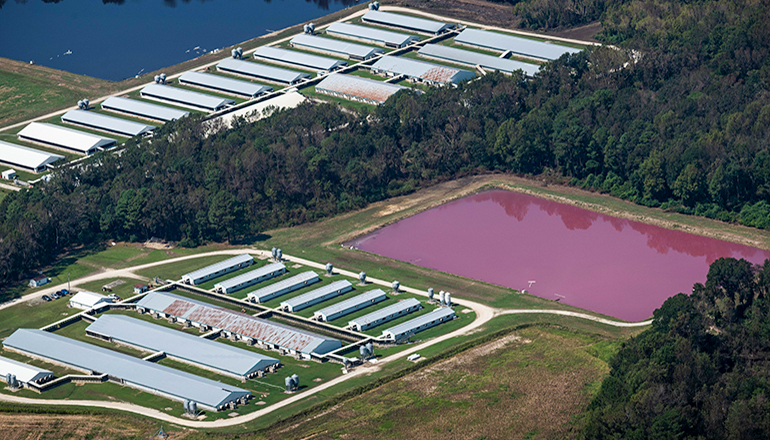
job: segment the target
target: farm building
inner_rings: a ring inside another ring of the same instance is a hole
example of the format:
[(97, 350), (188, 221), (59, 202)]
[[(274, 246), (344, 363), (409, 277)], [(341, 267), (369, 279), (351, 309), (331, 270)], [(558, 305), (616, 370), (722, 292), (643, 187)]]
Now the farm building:
[(399, 14), (374, 10), (369, 10), (362, 18), (363, 21), (377, 25), (381, 25), (390, 27), (394, 27), (406, 30), (434, 35), (442, 33), (454, 28), (454, 25), (432, 20), (420, 18)]
[(8, 375), (13, 375), (19, 383), (23, 386), (30, 383), (41, 384), (50, 380), (53, 379), (53, 373), (27, 364), (3, 357), (0, 357), (0, 379), (7, 381)]
[(314, 319), (328, 322), (388, 299), (386, 293), (380, 289), (376, 289), (362, 294), (314, 312)]
[(253, 263), (253, 257), (248, 254), (242, 254), (226, 260), (197, 270), (186, 274), (182, 275), (182, 281), (187, 284), (196, 285), (200, 284), (204, 282), (248, 266)]
[(479, 66), (486, 69), (499, 71), (505, 73), (510, 74), (515, 71), (522, 70), (526, 76), (534, 76), (539, 70), (539, 66), (534, 64), (498, 57), (436, 44), (427, 44), (418, 51), (419, 56), (473, 66)]
[(220, 293), (229, 294), (261, 282), (283, 274), (287, 271), (285, 267), (282, 263), (274, 263), (256, 269), (232, 278), (219, 282), (213, 288)]
[(8, 169), (3, 171), (0, 174), (1, 178), (7, 180), (12, 180), (16, 179), (17, 175), (16, 171), (13, 169)]
[(109, 148), (116, 145), (116, 140), (102, 137), (76, 130), (51, 124), (34, 122), (28, 125), (17, 134), (20, 140), (36, 143), (84, 155), (89, 155), (101, 150)]
[(401, 86), (352, 75), (338, 74), (331, 74), (322, 80), (314, 89), (319, 93), (344, 99), (356, 101), (374, 105), (381, 105), (391, 96), (400, 91), (408, 88)]
[(250, 392), (227, 384), (207, 379), (107, 349), (37, 329), (19, 329), (3, 342), (4, 347), (37, 358), (89, 373), (108, 374), (108, 380), (170, 399), (182, 402), (188, 400), (207, 410), (218, 411), (246, 402), (250, 396)]
[(573, 48), (495, 32), (475, 29), (465, 29), (453, 40), (458, 44), (504, 52), (509, 51), (516, 55), (549, 61), (557, 59), (565, 53), (573, 54), (582, 51), (579, 49)]
[(102, 109), (110, 111), (129, 115), (137, 117), (167, 122), (179, 119), (189, 115), (189, 112), (136, 100), (120, 97), (110, 97), (101, 103)]
[(272, 91), (272, 87), (256, 84), (251, 82), (234, 79), (218, 75), (204, 73), (200, 72), (189, 71), (182, 74), (179, 79), (180, 84), (188, 85), (210, 89), (225, 93), (254, 98), (265, 93)]
[(71, 297), (69, 303), (70, 307), (86, 310), (93, 308), (101, 304), (105, 304), (112, 303), (114, 299), (97, 293), (86, 291), (81, 291)]
[(400, 317), (421, 309), (422, 307), (419, 301), (413, 298), (409, 298), (401, 301), (350, 321), (349, 322), (349, 327), (358, 331), (364, 331), (373, 328)]
[(64, 159), (64, 156), (57, 155), (11, 143), (0, 141), (0, 163), (24, 169), (36, 173), (47, 171), (55, 161)]
[(151, 84), (143, 88), (140, 93), (143, 98), (152, 99), (170, 103), (185, 107), (208, 111), (217, 111), (236, 103), (232, 100), (182, 89), (165, 85)]
[(149, 290), (149, 286), (144, 284), (135, 284), (133, 291), (135, 294), (139, 294), (147, 292)]
[(382, 335), (385, 339), (393, 341), (399, 341), (408, 338), (417, 333), (455, 318), (454, 311), (449, 307), (437, 309), (413, 319), (383, 331)]
[(335, 22), (326, 29), (327, 34), (337, 37), (365, 42), (393, 48), (401, 48), (420, 40), (418, 37), (385, 30), (345, 23)]
[(29, 287), (39, 287), (46, 284), (50, 282), (50, 278), (47, 277), (43, 275), (40, 275), (30, 279), (29, 284), (28, 282)]
[(217, 342), (127, 316), (106, 314), (100, 317), (86, 328), (87, 335), (152, 352), (164, 352), (168, 357), (242, 380), (246, 380), (266, 372), (269, 367), (276, 367), (280, 360)]
[(61, 116), (62, 122), (80, 126), (98, 131), (102, 131), (122, 136), (130, 137), (144, 135), (149, 133), (157, 127), (101, 114), (85, 110), (71, 110)]
[(312, 271), (307, 271), (286, 279), (277, 282), (254, 291), (247, 294), (247, 299), (252, 302), (263, 303), (277, 297), (305, 287), (320, 281), (318, 275)]
[(342, 41), (305, 34), (300, 34), (293, 38), (290, 43), (294, 47), (341, 57), (345, 57), (355, 60), (366, 60), (378, 54), (384, 53), (383, 49)]
[(159, 317), (173, 317), (176, 321), (206, 330), (211, 329), (221, 329), (225, 336), (251, 343), (257, 342), (274, 349), (283, 349), (294, 355), (299, 355), (306, 359), (310, 359), (312, 353), (323, 354), (341, 347), (342, 342), (306, 331), (216, 306), (165, 292), (151, 292), (137, 303), (137, 310), (141, 312), (150, 312)]
[(280, 303), (280, 308), (291, 312), (295, 312), (338, 296), (353, 290), (351, 283), (346, 280), (341, 280), (319, 288), (287, 300)]
[(276, 47), (266, 46), (261, 46), (252, 54), (256, 57), (272, 62), (299, 68), (308, 69), (315, 71), (332, 71), (342, 67), (347, 66), (347, 62), (334, 59)]
[(310, 78), (309, 74), (294, 71), (266, 65), (258, 63), (229, 58), (222, 61), (216, 66), (218, 70), (225, 72), (270, 82), (293, 85), (306, 78)]
[(408, 58), (389, 56), (384, 56), (377, 61), (372, 67), (372, 72), (376, 74), (382, 74), (386, 76), (391, 76), (405, 75), (410, 81), (420, 82), (432, 85), (436, 85), (457, 84), (464, 80), (472, 79), (476, 75), (472, 72), (415, 60)]

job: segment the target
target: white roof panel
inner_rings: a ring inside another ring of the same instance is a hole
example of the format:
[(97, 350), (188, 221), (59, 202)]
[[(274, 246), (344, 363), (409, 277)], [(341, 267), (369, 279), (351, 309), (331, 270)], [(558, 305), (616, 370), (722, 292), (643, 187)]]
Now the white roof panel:
[(187, 274), (183, 275), (184, 276), (194, 280), (230, 267), (236, 265), (253, 261), (253, 257), (248, 254), (242, 254), (237, 256), (191, 272)]
[(435, 44), (427, 44), (417, 52), (421, 55), (437, 58), (449, 61), (472, 65), (474, 66), (479, 65), (484, 68), (497, 70), (508, 73), (518, 70), (522, 70), (526, 76), (532, 76), (539, 71), (539, 66), (534, 64), (517, 61), (471, 51)]
[(331, 74), (322, 80), (315, 88), (357, 97), (362, 98), (369, 99), (383, 103), (391, 96), (399, 91), (408, 88), (398, 85), (374, 80), (353, 75), (337, 74)]
[(315, 315), (322, 315), (326, 317), (333, 316), (339, 317), (345, 315), (340, 315), (340, 313), (348, 311), (348, 314), (352, 312), (354, 308), (364, 305), (372, 305), (383, 300), (387, 299), (386, 293), (380, 289), (374, 289), (376, 290), (369, 291), (319, 310), (314, 312)]
[(197, 72), (193, 71), (189, 71), (182, 74), (179, 79), (181, 83), (185, 83), (250, 97), (255, 97), (259, 95), (273, 90), (273, 88), (249, 82), (212, 74)]
[(474, 29), (465, 29), (455, 38), (455, 42), (459, 43), (502, 51), (510, 51), (515, 54), (546, 60), (554, 60), (566, 53), (572, 54), (580, 52), (582, 50), (565, 46), (543, 42), (501, 33)]
[(364, 21), (386, 25), (400, 27), (417, 31), (436, 34), (444, 30), (455, 27), (453, 25), (433, 20), (426, 19), (382, 11), (370, 10), (362, 17)]
[(310, 78), (309, 74), (294, 71), (252, 62), (230, 58), (222, 60), (217, 66), (217, 69), (225, 71), (278, 82), (292, 84), (304, 78)]
[(0, 141), (0, 161), (29, 169), (36, 170), (64, 158), (64, 156), (57, 155), (11, 143)]
[(261, 46), (254, 52), (254, 56), (263, 58), (267, 60), (290, 64), (318, 70), (332, 70), (339, 67), (347, 65), (347, 62), (337, 60), (321, 56), (308, 54), (276, 47), (268, 46)]
[(383, 49), (342, 41), (305, 34), (299, 34), (291, 40), (291, 44), (308, 48), (337, 53), (348, 56), (355, 56), (363, 58), (368, 58), (377, 53), (384, 53)]
[(336, 35), (363, 39), (380, 43), (401, 46), (407, 45), (413, 41), (419, 41), (418, 37), (408, 35), (365, 26), (355, 25), (347, 23), (335, 22), (325, 29), (328, 33)]
[(94, 129), (108, 131), (120, 135), (131, 137), (141, 135), (150, 132), (157, 127), (151, 125), (143, 124), (119, 118), (85, 110), (70, 110), (60, 117), (63, 122), (81, 125)]
[(450, 316), (454, 316), (454, 311), (448, 307), (442, 307), (395, 326), (383, 331), (383, 333), (391, 333), (393, 336), (409, 332), (423, 325), (432, 321)]
[(92, 307), (101, 301), (109, 299), (107, 296), (92, 292), (88, 291), (81, 291), (71, 297), (70, 300), (72, 302), (85, 305)]
[(52, 376), (54, 374), (50, 371), (41, 369), (27, 364), (3, 357), (0, 357), (0, 376), (6, 377), (9, 374), (13, 374), (21, 382), (27, 383), (39, 380), (48, 376)]
[(51, 145), (75, 151), (84, 154), (89, 154), (100, 148), (107, 148), (116, 144), (116, 140), (102, 137), (88, 133), (52, 124), (45, 123), (33, 122), (28, 125), (18, 133), (18, 138)]
[(273, 263), (242, 274), (229, 279), (224, 280), (216, 284), (216, 287), (220, 287), (226, 291), (231, 288), (240, 284), (245, 283), (270, 274), (274, 272), (278, 272), (282, 273), (285, 269), (285, 265), (281, 263)]
[(188, 116), (189, 112), (184, 111), (136, 100), (120, 97), (110, 97), (101, 103), (102, 109), (112, 110), (166, 122)]
[(347, 291), (352, 290), (352, 286), (349, 281), (344, 280), (334, 282), (298, 296), (281, 302), (281, 307), (287, 306), (291, 306), (294, 311), (300, 310), (297, 308), (307, 303), (331, 293), (339, 290), (344, 292)]
[(409, 58), (390, 56), (383, 56), (371, 68), (386, 71), (395, 74), (403, 74), (407, 76), (444, 84), (451, 83), (456, 84), (463, 80), (470, 79), (476, 75), (473, 72), (416, 60)]
[(140, 92), (142, 96), (148, 96), (160, 99), (201, 108), (213, 111), (218, 110), (228, 105), (236, 104), (234, 100), (223, 98), (182, 89), (166, 85), (150, 84), (143, 88)]
[(248, 298), (253, 298), (259, 302), (263, 302), (262, 298), (270, 297), (275, 293), (286, 289), (288, 294), (293, 288), (297, 288), (317, 282), (319, 278), (315, 272), (311, 271), (307, 271), (264, 287), (247, 294)]
[(409, 298), (386, 307), (382, 308), (363, 316), (354, 319), (349, 322), (359, 324), (360, 327), (365, 327), (371, 323), (393, 314), (397, 314), (404, 310), (420, 305), (420, 302), (414, 298)]

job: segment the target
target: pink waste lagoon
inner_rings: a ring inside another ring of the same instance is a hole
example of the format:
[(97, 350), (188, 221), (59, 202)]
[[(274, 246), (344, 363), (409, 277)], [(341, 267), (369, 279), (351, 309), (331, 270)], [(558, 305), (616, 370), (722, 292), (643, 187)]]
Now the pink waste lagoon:
[(705, 282), (710, 263), (721, 257), (742, 258), (759, 265), (770, 256), (770, 252), (759, 249), (604, 215), (583, 209), (513, 192), (494, 190), (467, 197), (418, 214), (347, 243), (359, 249), (425, 267), (520, 290), (525, 289), (531, 294), (630, 321), (646, 320), (668, 298), (680, 292), (690, 293), (695, 282)]

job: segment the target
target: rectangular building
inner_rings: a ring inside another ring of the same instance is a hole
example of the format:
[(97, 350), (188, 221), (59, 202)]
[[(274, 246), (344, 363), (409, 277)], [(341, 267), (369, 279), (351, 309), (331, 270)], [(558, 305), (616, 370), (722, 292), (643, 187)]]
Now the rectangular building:
[(393, 48), (402, 48), (414, 42), (420, 41), (419, 37), (374, 28), (346, 23), (334, 22), (325, 30), (328, 34), (339, 38), (350, 39)]
[(182, 402), (188, 400), (207, 410), (218, 411), (239, 403), (245, 403), (250, 396), (250, 392), (224, 383), (207, 379), (107, 349), (37, 329), (19, 329), (3, 342), (4, 347), (34, 357), (89, 373), (108, 374), (111, 381), (170, 399)]
[(508, 74), (521, 69), (525, 75), (531, 77), (535, 75), (539, 70), (539, 65), (503, 58), (436, 44), (427, 44), (418, 51), (419, 56), (473, 66), (479, 66), (485, 69), (496, 70)]
[(349, 299), (314, 312), (314, 318), (319, 321), (324, 321), (328, 322), (362, 309), (383, 301), (387, 299), (386, 293), (380, 289), (376, 289), (362, 294)]
[(308, 74), (258, 63), (229, 58), (222, 61), (216, 66), (218, 70), (224, 72), (276, 83), (293, 85), (303, 80), (312, 77)]
[(375, 10), (368, 10), (361, 19), (365, 22), (368, 22), (373, 24), (399, 28), (406, 30), (434, 35), (437, 35), (455, 27), (454, 25), (432, 20), (420, 18), (394, 13)]
[(277, 282), (270, 285), (254, 291), (247, 294), (247, 300), (257, 303), (263, 303), (280, 296), (313, 284), (319, 281), (318, 275), (312, 271), (307, 271), (286, 279)]
[(325, 301), (353, 290), (351, 283), (346, 280), (341, 280), (319, 288), (279, 303), (281, 308), (290, 312), (295, 312)]
[(242, 380), (246, 380), (266, 371), (270, 366), (276, 366), (281, 362), (277, 359), (210, 340), (127, 316), (104, 314), (86, 328), (87, 335), (115, 342), (151, 352), (164, 352), (168, 357)]
[(236, 104), (233, 100), (182, 89), (166, 85), (150, 84), (143, 88), (140, 92), (142, 97), (170, 103), (177, 105), (211, 112), (223, 109), (230, 105)]
[(349, 327), (358, 331), (364, 331), (383, 324), (423, 308), (420, 303), (416, 298), (410, 298), (401, 301), (350, 321), (349, 322)]
[(229, 294), (261, 282), (283, 274), (287, 271), (285, 267), (282, 263), (272, 263), (232, 278), (219, 282), (214, 286), (214, 290), (224, 294)]
[(394, 76), (403, 75), (408, 79), (412, 81), (425, 83), (431, 85), (438, 85), (457, 84), (464, 80), (473, 79), (476, 75), (472, 72), (450, 67), (433, 64), (408, 58), (391, 56), (384, 56), (377, 61), (372, 67), (372, 72), (376, 74), (381, 74), (387, 76)]
[(179, 78), (179, 84), (188, 85), (210, 89), (222, 92), (250, 98), (254, 98), (268, 92), (273, 91), (272, 87), (256, 84), (251, 82), (234, 79), (218, 75), (192, 71), (189, 71), (182, 74)]
[(64, 156), (57, 155), (11, 143), (0, 141), (0, 163), (19, 168), (36, 173), (44, 172), (52, 168), (52, 164), (57, 161), (64, 159)]
[(260, 58), (271, 62), (317, 71), (332, 71), (342, 67), (347, 66), (347, 62), (285, 49), (277, 47), (267, 46), (261, 46), (253, 53), (254, 57)]
[(509, 35), (496, 32), (465, 28), (455, 39), (456, 43), (479, 48), (490, 49), (503, 52), (509, 51), (516, 55), (548, 61), (557, 59), (564, 54), (569, 54), (580, 53), (580, 49)]
[(406, 87), (374, 80), (353, 75), (337, 74), (335, 73), (328, 76), (315, 86), (315, 90), (319, 93), (344, 99), (361, 102), (373, 105), (381, 105), (391, 96), (401, 90), (407, 89)]
[(53, 373), (49, 371), (4, 357), (0, 357), (0, 379), (5, 380), (9, 374), (15, 376), (17, 381), (23, 386), (29, 383), (41, 384), (50, 380), (53, 379)]
[(220, 276), (224, 275), (248, 266), (253, 263), (253, 257), (248, 254), (242, 254), (226, 260), (194, 271), (187, 274), (182, 275), (182, 281), (187, 284), (197, 285)]
[(293, 38), (290, 43), (294, 47), (311, 51), (329, 54), (335, 56), (345, 57), (355, 60), (366, 60), (378, 54), (384, 53), (383, 49), (342, 41), (305, 34), (300, 34)]
[(417, 333), (455, 318), (454, 311), (448, 307), (443, 308), (439, 308), (428, 313), (383, 331), (382, 337), (391, 341), (400, 341), (408, 338)]
[(17, 134), (20, 140), (36, 143), (55, 148), (84, 155), (90, 155), (100, 150), (103, 150), (115, 146), (117, 142), (116, 140), (102, 137), (88, 133), (52, 124), (33, 122), (28, 125)]
[(109, 297), (96, 293), (88, 291), (81, 291), (71, 297), (69, 301), (70, 307), (85, 310), (91, 309), (101, 304), (106, 304), (113, 303), (113, 299)]
[(137, 303), (137, 310), (141, 312), (149, 312), (164, 318), (172, 317), (179, 321), (205, 330), (212, 329), (221, 329), (226, 336), (233, 335), (246, 342), (258, 342), (266, 345), (270, 348), (285, 350), (292, 354), (299, 355), (306, 359), (310, 358), (312, 353), (323, 354), (338, 349), (343, 345), (340, 341), (288, 326), (191, 299), (165, 292), (151, 292)]
[(127, 137), (140, 136), (150, 133), (156, 127), (151, 125), (143, 124), (97, 113), (85, 110), (70, 110), (60, 117), (62, 122), (76, 125), (96, 130)]
[(179, 119), (189, 115), (189, 112), (136, 100), (120, 97), (110, 97), (101, 103), (102, 109), (110, 111), (129, 115), (137, 117), (167, 122)]

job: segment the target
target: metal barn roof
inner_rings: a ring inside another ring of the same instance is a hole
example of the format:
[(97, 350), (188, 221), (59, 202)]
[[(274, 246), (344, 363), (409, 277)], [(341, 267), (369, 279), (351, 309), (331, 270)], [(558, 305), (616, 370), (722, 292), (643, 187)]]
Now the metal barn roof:
[(193, 85), (230, 93), (251, 97), (252, 98), (273, 90), (274, 88), (245, 81), (229, 78), (223, 76), (192, 71), (189, 71), (182, 74), (179, 78), (180, 83), (187, 83)]
[(374, 80), (353, 75), (337, 74), (331, 74), (325, 78), (316, 86), (316, 90), (320, 89), (346, 95), (376, 101), (379, 103), (383, 103), (391, 96), (406, 87)]
[[(228, 293), (232, 289), (241, 284), (248, 283), (252, 281), (269, 275), (275, 273), (275, 275), (281, 274), (285, 272), (285, 266), (281, 263), (273, 263), (220, 282), (215, 285), (215, 287), (219, 288)], [(247, 286), (243, 286), (240, 288), (249, 287)]]
[(127, 316), (106, 314), (101, 316), (87, 327), (86, 331), (104, 336), (125, 343), (152, 351), (162, 351), (171, 356), (238, 376), (246, 377), (255, 372), (279, 363), (277, 359), (203, 338)]
[(307, 271), (256, 290), (247, 294), (247, 297), (252, 298), (258, 302), (263, 302), (270, 298), (277, 296), (276, 293), (285, 290), (284, 294), (319, 281), (318, 275), (312, 271)]
[(106, 110), (112, 110), (137, 116), (166, 122), (182, 118), (189, 115), (189, 112), (184, 111), (131, 99), (120, 97), (110, 97), (101, 103), (101, 107)]
[(0, 141), (0, 162), (20, 167), (31, 170), (35, 172), (60, 159), (64, 159), (64, 156), (57, 155), (11, 143)]
[(70, 298), (69, 302), (73, 307), (80, 308), (90, 309), (103, 302), (107, 302), (111, 303), (112, 299), (108, 297), (94, 292), (86, 291), (80, 291), (74, 295)]
[(465, 29), (455, 38), (455, 42), (459, 43), (502, 51), (510, 51), (515, 54), (546, 60), (554, 60), (566, 53), (577, 53), (581, 51), (580, 49), (533, 40), (494, 32), (475, 29)]
[(534, 64), (517, 61), (479, 53), (436, 44), (427, 44), (417, 52), (419, 55), (442, 59), (447, 61), (473, 65), (474, 66), (479, 65), (484, 68), (498, 70), (502, 72), (511, 73), (517, 70), (522, 70), (526, 76), (532, 76), (539, 71), (539, 66)]
[(106, 131), (120, 135), (130, 137), (142, 135), (150, 132), (157, 127), (155, 126), (134, 122), (85, 110), (70, 110), (60, 117), (63, 122), (85, 126), (93, 129)]
[(235, 100), (227, 99), (182, 89), (166, 85), (150, 84), (143, 88), (140, 93), (143, 96), (147, 96), (163, 100), (213, 111), (219, 110), (225, 106), (235, 104)]
[(230, 267), (244, 263), (249, 263), (253, 262), (253, 257), (248, 254), (242, 254), (223, 261), (202, 268), (183, 275), (183, 279), (185, 277), (194, 280), (217, 272)]
[(141, 307), (217, 328), (300, 352), (309, 354), (313, 352), (323, 354), (343, 346), (340, 341), (332, 339), (306, 331), (219, 307), (202, 302), (165, 292), (151, 292), (136, 304)]
[(393, 74), (401, 74), (411, 77), (444, 84), (451, 83), (456, 84), (464, 80), (473, 78), (475, 74), (469, 71), (439, 65), (402, 57), (388, 56), (384, 56), (372, 65), (372, 69), (380, 70), (389, 72)]
[(394, 45), (399, 47), (407, 45), (414, 41), (419, 41), (418, 37), (408, 35), (394, 32), (346, 23), (335, 22), (326, 29), (327, 33), (343, 37), (361, 39), (375, 42), (383, 44)]
[(116, 140), (99, 136), (68, 128), (46, 123), (33, 122), (28, 125), (18, 133), (18, 137), (23, 140), (28, 140), (34, 142), (38, 142), (77, 152), (81, 154), (90, 154), (101, 148), (107, 148), (116, 144)]
[(420, 316), (390, 328), (383, 331), (383, 334), (391, 334), (395, 339), (399, 336), (418, 329), (420, 327), (431, 322), (431, 321), (443, 319), (447, 317), (452, 317), (455, 315), (453, 310), (448, 307), (442, 307)]
[(386, 293), (380, 289), (376, 289), (361, 294), (354, 297), (314, 312), (315, 315), (322, 315), (326, 321), (332, 320), (374, 304), (387, 299)]
[(384, 53), (383, 49), (336, 40), (305, 34), (299, 34), (291, 40), (291, 44), (312, 50), (319, 50), (325, 52), (330, 52), (346, 56), (351, 56), (366, 59), (378, 53)]
[(281, 307), (289, 306), (294, 312), (310, 306), (313, 301), (324, 296), (335, 292), (340, 291), (340, 294), (352, 290), (352, 286), (350, 282), (346, 280), (340, 280), (293, 298), (290, 298), (280, 303)]
[(420, 302), (414, 298), (409, 298), (380, 309), (366, 315), (356, 318), (350, 321), (357, 324), (361, 327), (365, 327), (370, 324), (388, 316), (393, 314), (397, 314), (404, 310), (417, 306), (420, 306)]
[(393, 13), (374, 10), (370, 10), (364, 14), (363, 19), (365, 21), (389, 26), (393, 26), (426, 33), (437, 34), (445, 30), (453, 28), (454, 25), (427, 19), (420, 18)]
[(277, 62), (285, 63), (315, 70), (332, 70), (343, 66), (347, 66), (347, 62), (321, 56), (308, 54), (276, 47), (266, 46), (261, 46), (254, 52), (254, 56)]
[(20, 351), (85, 370), (94, 371), (122, 379), (129, 385), (134, 385), (157, 391), (180, 400), (190, 400), (214, 409), (231, 401), (250, 395), (248, 391), (229, 385), (197, 376), (97, 346), (37, 329), (19, 329), (4, 341), (3, 345)]
[(13, 374), (21, 382), (27, 383), (37, 381), (53, 375), (54, 374), (50, 371), (38, 368), (27, 364), (3, 357), (0, 357), (0, 376), (6, 377), (9, 374)]
[(217, 69), (224, 71), (277, 82), (292, 84), (304, 78), (310, 78), (309, 74), (294, 71), (247, 61), (228, 58), (217, 64)]

